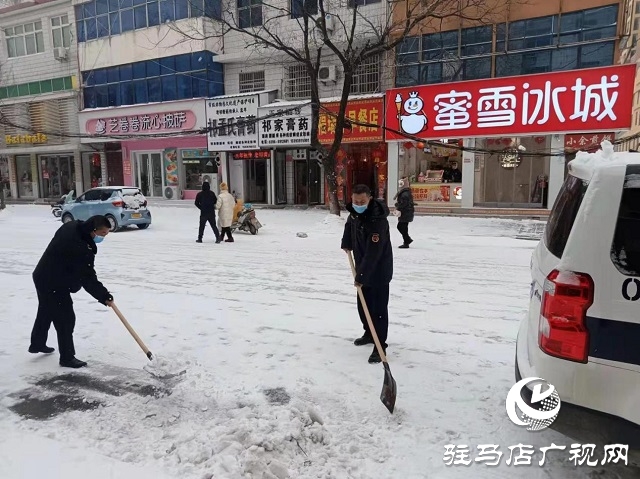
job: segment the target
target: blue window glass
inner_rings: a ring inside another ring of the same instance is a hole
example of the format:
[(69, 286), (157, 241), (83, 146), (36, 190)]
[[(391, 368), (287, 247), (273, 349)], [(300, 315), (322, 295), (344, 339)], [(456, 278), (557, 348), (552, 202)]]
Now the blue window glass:
[(144, 80), (133, 81), (133, 86), (135, 103), (147, 103), (148, 101), (147, 82), (148, 81)]
[(91, 72), (82, 72), (82, 82), (84, 86), (93, 86), (94, 84), (93, 76)]
[(159, 59), (160, 69), (160, 75), (165, 75), (174, 74), (176, 69), (175, 66), (175, 57), (167, 57)]
[(592, 68), (612, 65), (614, 60), (614, 41), (610, 42), (604, 42), (587, 45), (583, 45), (581, 49), (580, 68)]
[(108, 0), (95, 0), (96, 10), (96, 15), (107, 14), (109, 11)]
[(95, 86), (96, 103), (96, 107), (105, 107), (109, 106), (108, 101), (108, 87), (105, 85)]
[(160, 0), (160, 13), (161, 23), (164, 23), (176, 20), (175, 13), (175, 5), (174, 0)]
[(108, 15), (102, 15), (97, 17), (96, 16), (97, 26), (97, 36), (98, 38), (102, 37), (109, 36), (109, 19)]
[(155, 26), (160, 24), (159, 6), (157, 1), (147, 3), (147, 8), (148, 26)]
[(119, 85), (115, 84), (116, 85), (108, 85), (108, 106), (119, 106), (120, 104), (120, 92)]
[(123, 82), (119, 84), (120, 88), (120, 105), (130, 105), (134, 104), (134, 93), (133, 86), (132, 82)]
[(94, 88), (90, 87), (86, 88), (84, 88), (83, 92), (84, 104), (84, 108), (95, 108), (97, 107), (96, 102), (96, 98)]
[(135, 6), (145, 5), (146, 1), (147, 0), (133, 0), (134, 7)]
[(221, 19), (222, 17), (222, 0), (205, 0), (205, 15), (210, 18)]
[(78, 38), (78, 42), (85, 42), (86, 38), (84, 26), (84, 20), (80, 20), (76, 22), (77, 34)]
[(567, 47), (555, 49), (552, 52), (552, 71), (574, 70), (578, 68), (578, 58), (579, 48), (577, 47)]
[(168, 75), (161, 77), (162, 81), (162, 101), (172, 101), (177, 99), (176, 79), (175, 75)]
[(186, 75), (180, 75), (176, 75), (177, 93), (177, 99), (187, 99), (192, 98), (192, 80), (190, 76)]
[(177, 20), (187, 18), (189, 17), (189, 0), (175, 0), (175, 19)]
[(204, 56), (204, 52), (195, 52), (190, 55), (192, 55), (191, 64), (191, 69), (194, 70), (202, 70), (206, 68), (206, 61)]
[(119, 68), (117, 67), (106, 68), (107, 74), (107, 83), (116, 83), (120, 81), (119, 72)]
[(147, 80), (148, 94), (148, 102), (158, 102), (162, 101), (162, 97), (161, 82), (159, 77), (157, 78), (150, 78)]
[(156, 60), (149, 60), (145, 62), (146, 64), (146, 77), (148, 78), (158, 76), (160, 75), (160, 63)]
[(134, 23), (135, 29), (147, 28), (147, 19), (146, 14), (147, 16), (146, 6), (140, 6), (134, 8)]
[(97, 69), (93, 71), (94, 84), (98, 85), (102, 85), (107, 83), (107, 73), (106, 69)]
[(83, 18), (87, 18), (94, 17), (96, 14), (96, 8), (95, 2), (91, 1), (82, 5), (83, 9)]
[(110, 29), (112, 35), (117, 35), (121, 33), (120, 19), (120, 15), (117, 11), (116, 13), (112, 13), (109, 15)]
[(109, 12), (119, 12), (120, 2), (119, 0), (108, 0), (109, 8)]
[(207, 92), (209, 97), (217, 96), (219, 91), (219, 86), (220, 84), (216, 82), (209, 82), (208, 85), (208, 92)]
[(84, 19), (83, 13), (84, 15), (84, 9), (82, 5), (78, 5), (74, 7), (75, 14), (75, 18), (76, 20), (80, 20)]
[(130, 8), (134, 7), (133, 6), (133, 0), (120, 0), (119, 7), (120, 10)]
[(190, 11), (190, 17), (194, 18), (203, 16), (204, 14), (204, 8), (205, 0), (189, 0), (188, 5), (189, 3)]
[(85, 26), (85, 32), (86, 40), (90, 40), (98, 38), (97, 37), (97, 30), (96, 21), (95, 17), (94, 17), (90, 19), (84, 20)]
[(178, 72), (187, 72), (191, 70), (191, 54), (186, 54), (182, 55), (175, 56), (175, 70)]
[(123, 10), (120, 12), (121, 18), (121, 29), (123, 33), (125, 32), (134, 30), (134, 14), (132, 9), (127, 10)]
[(123, 65), (119, 67), (120, 72), (119, 70), (120, 81), (129, 81), (133, 79), (133, 71), (132, 64), (126, 64), (128, 65)]
[(133, 78), (136, 79), (142, 79), (146, 78), (146, 73), (145, 62), (137, 62), (132, 65), (133, 74)]
[(206, 77), (206, 72), (195, 72), (191, 74), (192, 78), (192, 89), (194, 97), (204, 97), (208, 96), (208, 83)]

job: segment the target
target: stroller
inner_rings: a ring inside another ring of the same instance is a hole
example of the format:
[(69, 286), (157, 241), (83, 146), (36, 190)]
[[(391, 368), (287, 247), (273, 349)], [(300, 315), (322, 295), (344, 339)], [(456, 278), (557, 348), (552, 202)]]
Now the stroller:
[(237, 230), (250, 232), (252, 235), (256, 235), (262, 226), (255, 215), (255, 211), (250, 203), (245, 203), (241, 200), (237, 200), (236, 207), (234, 213), (234, 221), (231, 227), (232, 232)]

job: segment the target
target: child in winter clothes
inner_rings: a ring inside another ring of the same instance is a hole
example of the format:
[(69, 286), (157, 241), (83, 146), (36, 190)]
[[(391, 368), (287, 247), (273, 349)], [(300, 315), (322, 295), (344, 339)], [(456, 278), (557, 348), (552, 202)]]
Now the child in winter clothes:
[(235, 202), (234, 197), (229, 193), (227, 184), (223, 182), (219, 185), (221, 191), (218, 197), (216, 208), (219, 212), (220, 225), (222, 229), (221, 233), (221, 237), (227, 236), (226, 242), (235, 242), (232, 236), (231, 227), (233, 221)]

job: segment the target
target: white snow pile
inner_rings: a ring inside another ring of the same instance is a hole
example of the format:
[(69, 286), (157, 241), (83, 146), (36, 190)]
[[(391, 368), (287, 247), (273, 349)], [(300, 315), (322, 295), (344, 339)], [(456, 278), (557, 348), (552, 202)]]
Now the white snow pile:
[(343, 212), (340, 216), (332, 214), (327, 214), (324, 219), (322, 223), (329, 226), (338, 225), (342, 228), (348, 217), (348, 213)]
[(295, 235), (299, 238), (308, 238), (308, 235), (306, 233), (302, 232), (299, 232)]
[(134, 195), (123, 195), (122, 197), (125, 204), (127, 208), (134, 209), (139, 209), (145, 203), (146, 199), (142, 194), (138, 193)]
[(576, 158), (569, 163), (570, 171), (580, 177), (585, 178), (591, 178), (595, 169), (603, 164), (613, 162), (616, 158), (616, 157), (613, 145), (610, 141), (605, 141), (601, 143), (601, 149), (593, 153), (583, 152), (579, 152), (576, 154)]
[(640, 188), (640, 174), (631, 174), (626, 176), (624, 187), (627, 188)]

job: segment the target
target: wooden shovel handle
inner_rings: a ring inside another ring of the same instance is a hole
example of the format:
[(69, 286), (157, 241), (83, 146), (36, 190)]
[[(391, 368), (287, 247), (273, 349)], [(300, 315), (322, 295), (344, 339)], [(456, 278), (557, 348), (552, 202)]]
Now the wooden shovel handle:
[[(381, 345), (377, 334), (365, 299), (361, 286), (357, 286), (358, 295), (362, 304), (369, 327), (376, 347), (382, 361), (382, 362), (387, 363), (386, 356), (383, 349)], [(352, 272), (354, 279), (354, 283), (356, 280), (356, 269), (354, 259), (351, 251), (347, 252)]]
[(128, 322), (124, 316), (120, 311), (116, 305), (112, 301), (111, 307), (132, 336), (150, 360), (154, 357), (152, 354), (138, 335)]

